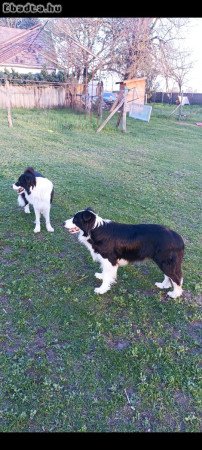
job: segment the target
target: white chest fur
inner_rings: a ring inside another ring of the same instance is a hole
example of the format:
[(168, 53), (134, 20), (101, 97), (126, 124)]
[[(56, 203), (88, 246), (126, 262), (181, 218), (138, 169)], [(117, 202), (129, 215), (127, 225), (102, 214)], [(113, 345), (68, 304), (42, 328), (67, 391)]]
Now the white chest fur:
[(89, 250), (94, 261), (100, 262), (103, 259), (102, 256), (95, 252), (92, 247), (91, 243), (89, 243), (88, 238), (89, 240), (89, 236), (84, 236), (82, 231), (80, 231), (78, 236), (78, 240), (84, 245), (85, 245), (88, 250)]

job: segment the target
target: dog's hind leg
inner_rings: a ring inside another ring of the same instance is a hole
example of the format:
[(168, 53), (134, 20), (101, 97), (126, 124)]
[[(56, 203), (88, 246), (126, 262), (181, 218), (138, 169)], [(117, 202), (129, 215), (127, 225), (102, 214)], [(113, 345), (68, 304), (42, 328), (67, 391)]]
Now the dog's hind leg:
[(183, 291), (182, 286), (183, 281), (181, 268), (184, 252), (183, 248), (179, 250), (172, 250), (168, 252), (155, 255), (154, 260), (159, 267), (164, 273), (164, 279), (162, 283), (155, 283), (155, 285), (161, 289), (167, 288), (173, 286), (173, 291), (170, 291), (166, 294), (170, 297), (174, 299), (181, 296)]
[[(163, 283), (156, 283), (157, 288), (158, 287), (163, 288), (171, 287), (173, 284), (173, 291), (170, 291), (166, 294), (170, 297), (175, 299), (176, 298), (181, 296), (183, 291), (182, 288), (183, 279), (182, 276), (181, 265), (183, 257), (183, 250), (180, 251), (175, 251), (177, 252), (172, 251), (167, 257), (167, 258), (162, 261), (156, 260), (155, 261), (163, 272), (165, 277)], [(170, 283), (170, 286), (169, 285), (168, 283)]]
[(54, 232), (54, 228), (51, 226), (50, 221), (50, 207), (46, 209), (44, 209), (43, 214), (44, 217), (46, 222), (46, 227), (47, 231), (52, 232)]
[(181, 296), (183, 291), (182, 288), (183, 280), (182, 276), (181, 265), (183, 257), (183, 252), (180, 252), (176, 254), (176, 258), (173, 264), (171, 264), (169, 268), (169, 265), (166, 273), (169, 277), (174, 289), (172, 290), (174, 291), (169, 291), (167, 294), (168, 296), (174, 299)]
[(102, 276), (102, 283), (100, 287), (99, 288), (95, 288), (94, 292), (98, 294), (103, 294), (109, 290), (110, 290), (112, 284), (116, 282), (117, 273), (118, 267), (118, 265), (112, 265), (108, 259), (104, 259), (104, 257), (101, 262), (102, 267), (102, 271), (103, 270), (101, 274), (97, 274)]
[(173, 286), (173, 291), (170, 291), (166, 294), (170, 297), (174, 299), (181, 296), (183, 291), (182, 289), (183, 279), (184, 278), (181, 278), (180, 285), (176, 283), (171, 279)]

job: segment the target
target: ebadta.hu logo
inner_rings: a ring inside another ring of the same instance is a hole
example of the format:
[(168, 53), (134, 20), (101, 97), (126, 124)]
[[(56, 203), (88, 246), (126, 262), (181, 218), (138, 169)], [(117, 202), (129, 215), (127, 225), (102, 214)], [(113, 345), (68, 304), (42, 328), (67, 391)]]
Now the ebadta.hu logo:
[(40, 4), (28, 3), (24, 4), (24, 5), (11, 2), (10, 3), (6, 2), (5, 1), (2, 5), (2, 12), (5, 13), (9, 13), (13, 14), (18, 13), (28, 13), (26, 14), (35, 13), (60, 13), (62, 10), (62, 5), (58, 4), (53, 4), (49, 2), (45, 5)]

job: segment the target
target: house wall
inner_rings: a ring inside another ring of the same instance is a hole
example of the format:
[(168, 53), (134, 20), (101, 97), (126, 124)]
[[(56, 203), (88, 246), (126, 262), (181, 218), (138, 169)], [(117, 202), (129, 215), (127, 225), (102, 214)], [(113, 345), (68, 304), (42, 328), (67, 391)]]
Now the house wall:
[[(4, 71), (4, 69), (9, 70), (11, 73), (12, 71), (12, 69), (19, 73), (25, 74), (30, 73), (34, 74), (36, 73), (40, 73), (43, 68), (44, 67), (35, 68), (27, 67), (23, 67), (16, 65), (8, 66), (10, 65), (4, 65), (0, 64), (0, 71)], [(48, 73), (53, 73), (51, 72), (55, 69), (51, 68), (53, 69), (46, 69)]]

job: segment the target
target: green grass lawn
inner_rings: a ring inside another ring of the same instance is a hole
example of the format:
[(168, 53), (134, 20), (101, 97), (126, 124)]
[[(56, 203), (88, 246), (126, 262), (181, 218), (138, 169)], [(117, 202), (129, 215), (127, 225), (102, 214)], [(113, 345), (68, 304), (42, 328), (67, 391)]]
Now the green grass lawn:
[[(194, 124), (202, 120), (202, 107), (188, 107), (185, 119), (179, 122), (174, 116), (168, 117), (174, 106), (154, 105), (150, 123), (127, 118), (127, 134), (116, 129), (116, 117), (97, 135), (96, 130), (98, 123), (97, 118), (62, 110), (13, 110), (13, 129), (7, 126), (6, 111), (0, 111), (0, 149), (1, 153), (0, 196), (1, 219), (0, 224), (1, 265), (0, 294), (0, 354), (1, 368), (0, 431), (5, 432), (185, 432), (200, 432), (200, 397), (199, 374), (201, 286), (200, 277), (200, 203), (199, 194), (202, 129)], [(182, 297), (174, 300), (155, 287), (155, 282), (163, 280), (163, 275), (155, 264), (149, 261), (119, 269), (117, 283), (103, 296), (94, 295), (94, 288), (101, 283), (93, 276), (100, 266), (91, 259), (90, 253), (60, 225), (77, 211), (91, 205), (101, 217), (128, 223), (159, 223), (171, 227), (183, 236), (186, 247), (183, 269), (184, 279), (184, 292)], [(53, 181), (55, 188), (55, 196), (51, 212), (51, 222), (56, 232), (48, 233), (43, 222), (41, 233), (34, 235), (34, 212), (27, 216), (17, 205), (17, 197), (11, 186), (29, 164)]]

